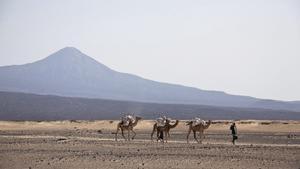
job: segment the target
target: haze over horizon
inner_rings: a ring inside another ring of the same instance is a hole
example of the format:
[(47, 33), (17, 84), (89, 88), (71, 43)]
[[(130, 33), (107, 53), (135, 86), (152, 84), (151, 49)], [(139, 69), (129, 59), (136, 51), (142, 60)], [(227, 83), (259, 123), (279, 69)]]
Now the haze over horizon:
[(282, 1), (205, 1), (186, 1), (182, 3), (178, 1), (153, 1), (149, 2), (129, 1), (124, 2), (120, 1), (109, 2), (103, 1), (89, 1), (85, 3), (81, 1), (14, 1), (2, 0), (0, 4), (0, 66), (30, 63), (44, 58), (62, 48), (69, 46), (73, 46), (99, 62), (117, 71), (135, 74), (147, 79), (163, 82), (179, 84), (207, 90), (223, 91), (227, 93), (279, 100), (300, 100), (300, 79), (298, 74), (300, 67), (300, 2), (294, 0)]

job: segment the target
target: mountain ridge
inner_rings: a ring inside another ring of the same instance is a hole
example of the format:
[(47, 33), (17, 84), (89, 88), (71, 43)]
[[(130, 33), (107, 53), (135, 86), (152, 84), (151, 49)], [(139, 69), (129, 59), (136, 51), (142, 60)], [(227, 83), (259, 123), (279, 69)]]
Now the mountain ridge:
[(76, 120), (119, 119), (123, 113), (133, 113), (146, 119), (154, 119), (162, 115), (162, 114), (175, 119), (192, 119), (195, 117), (201, 117), (202, 119), (221, 120), (243, 120), (247, 119), (266, 120), (300, 120), (300, 112), (267, 109), (251, 108), (221, 107), (216, 106), (198, 105), (169, 104), (149, 103), (111, 100), (101, 99), (81, 98), (63, 97), (51, 95), (43, 95), (8, 92), (0, 92), (0, 120)]
[(300, 103), (284, 102), (277, 103), (276, 101), (266, 103), (259, 99), (253, 97), (247, 96), (232, 95), (221, 91), (208, 91), (176, 84), (164, 83), (146, 79), (138, 76), (126, 73), (122, 73), (111, 69), (98, 61), (84, 54), (74, 47), (66, 47), (52, 54), (44, 59), (29, 64), (0, 67), (0, 91), (33, 93), (38, 94), (46, 94), (71, 97), (98, 98), (117, 100), (138, 101), (156, 103), (191, 104), (219, 106), (249, 107), (270, 108), (274, 104), (274, 109), (300, 110)]

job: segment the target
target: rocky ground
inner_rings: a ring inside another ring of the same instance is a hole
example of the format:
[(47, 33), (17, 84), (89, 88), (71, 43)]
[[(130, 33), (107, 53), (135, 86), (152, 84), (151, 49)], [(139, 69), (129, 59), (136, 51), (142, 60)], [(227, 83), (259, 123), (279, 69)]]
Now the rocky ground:
[(254, 168), (287, 168), (300, 169), (300, 122), (282, 122), (278, 123), (260, 122), (241, 122), (237, 123), (239, 134), (239, 139), (236, 146), (230, 145), (230, 135), (228, 131), (228, 123), (214, 123), (206, 132), (206, 137), (202, 144), (194, 143), (191, 135), (191, 144), (186, 144), (186, 127), (183, 122), (171, 132), (171, 140), (167, 143), (163, 143), (151, 142), (150, 137), (152, 121), (146, 121), (139, 124), (136, 129), (137, 133), (136, 139), (132, 141), (125, 141), (119, 136), (119, 141), (114, 141), (114, 135), (112, 134), (117, 122), (109, 121), (99, 121), (95, 122), (79, 121), (74, 122), (68, 121), (66, 122), (0, 122), (0, 168), (8, 169), (61, 168), (76, 168), (80, 169), (89, 168), (245, 168), (249, 169)]

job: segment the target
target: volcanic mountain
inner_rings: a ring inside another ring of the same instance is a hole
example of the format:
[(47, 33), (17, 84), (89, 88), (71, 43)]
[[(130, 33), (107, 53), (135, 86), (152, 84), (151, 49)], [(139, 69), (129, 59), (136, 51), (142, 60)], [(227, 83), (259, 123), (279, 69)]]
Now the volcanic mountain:
[(0, 91), (30, 93), (48, 95), (54, 95), (72, 97), (95, 98), (143, 102), (160, 103), (186, 104), (220, 106), (237, 107), (255, 107), (271, 109), (283, 110), (300, 111), (300, 102), (288, 102), (268, 100), (264, 100), (246, 96), (240, 96), (227, 94), (219, 91), (210, 91), (179, 85), (158, 82), (145, 79), (135, 75), (115, 71), (84, 54), (75, 48), (71, 47), (66, 47), (54, 53), (42, 60), (23, 65), (4, 66), (0, 68)]

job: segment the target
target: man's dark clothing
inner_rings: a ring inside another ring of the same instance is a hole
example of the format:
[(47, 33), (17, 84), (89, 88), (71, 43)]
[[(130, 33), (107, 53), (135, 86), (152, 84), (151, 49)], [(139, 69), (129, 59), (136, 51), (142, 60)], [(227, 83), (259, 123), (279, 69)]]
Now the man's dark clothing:
[(165, 132), (161, 131), (159, 133), (159, 139), (163, 140), (164, 138), (164, 133)]
[(237, 134), (237, 129), (235, 124), (232, 124), (230, 127), (231, 133), (232, 131), (232, 135), (233, 139), (232, 137), (232, 143), (235, 144), (235, 140), (238, 139)]
[(237, 131), (235, 130), (237, 130), (235, 125), (231, 125), (230, 128), (230, 129), (232, 133), (232, 135), (236, 135), (237, 133)]

